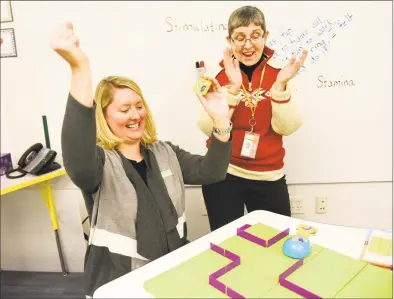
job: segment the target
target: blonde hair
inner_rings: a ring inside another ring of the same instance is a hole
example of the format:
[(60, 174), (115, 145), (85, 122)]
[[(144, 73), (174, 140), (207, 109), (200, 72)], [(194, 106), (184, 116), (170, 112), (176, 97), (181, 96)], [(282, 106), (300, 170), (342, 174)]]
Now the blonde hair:
[(96, 118), (96, 124), (97, 136), (96, 143), (104, 149), (111, 150), (118, 147), (124, 141), (113, 134), (113, 133), (109, 127), (104, 114), (105, 110), (112, 101), (116, 89), (128, 88), (137, 93), (141, 98), (147, 114), (145, 120), (145, 130), (140, 142), (145, 146), (148, 146), (157, 140), (156, 129), (152, 114), (142, 94), (141, 90), (137, 84), (129, 78), (120, 76), (110, 76), (100, 81), (95, 92), (95, 98), (96, 108), (95, 112)]

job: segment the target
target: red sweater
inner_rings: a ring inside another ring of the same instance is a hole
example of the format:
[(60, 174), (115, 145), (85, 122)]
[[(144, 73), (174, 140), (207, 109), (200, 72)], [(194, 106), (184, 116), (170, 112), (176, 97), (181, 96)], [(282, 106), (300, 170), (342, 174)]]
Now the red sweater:
[[(251, 96), (249, 97), (256, 105), (256, 100), (253, 101), (253, 98), (258, 101), (255, 113), (256, 124), (254, 127), (254, 132), (260, 134), (259, 144), (257, 148), (256, 157), (253, 159), (241, 156), (241, 151), (244, 139), (245, 133), (250, 130), (249, 121), (251, 117), (251, 109), (247, 106), (248, 102), (245, 96), (242, 96), (241, 100), (234, 110), (232, 118), (233, 126), (233, 143), (232, 156), (230, 164), (251, 171), (263, 172), (281, 169), (284, 165), (285, 150), (283, 147), (282, 136), (274, 131), (271, 124), (272, 114), (271, 92), (271, 88), (275, 81), (280, 69), (271, 66), (267, 63), (275, 52), (271, 49), (265, 46), (264, 53), (267, 57), (257, 66), (252, 75), (251, 86), (246, 75), (242, 70), (243, 83), (244, 87), (251, 95), (258, 90), (264, 65), (266, 67), (261, 87), (262, 91), (259, 98)], [(223, 68), (216, 77), (222, 87), (228, 84), (228, 79), (224, 70), (223, 61), (219, 64)], [(282, 104), (289, 102), (290, 98), (283, 101), (274, 101)], [(207, 139), (207, 148), (211, 140)], [(252, 91), (248, 90), (250, 86)], [(243, 90), (241, 86), (242, 95)]]

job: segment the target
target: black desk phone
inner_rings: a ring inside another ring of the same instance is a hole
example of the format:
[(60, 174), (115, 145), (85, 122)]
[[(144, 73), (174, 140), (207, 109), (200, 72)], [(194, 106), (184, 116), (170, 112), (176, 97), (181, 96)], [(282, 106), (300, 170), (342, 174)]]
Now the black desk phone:
[[(15, 178), (19, 178), (24, 176), (28, 173), (35, 175), (41, 175), (55, 170), (61, 168), (61, 165), (53, 161), (55, 160), (57, 154), (56, 151), (46, 148), (40, 143), (36, 143), (26, 150), (26, 151), (18, 161), (18, 167), (10, 170), (6, 172), (6, 177), (11, 179)], [(14, 176), (10, 175), (14, 172), (18, 172), (21, 174)]]

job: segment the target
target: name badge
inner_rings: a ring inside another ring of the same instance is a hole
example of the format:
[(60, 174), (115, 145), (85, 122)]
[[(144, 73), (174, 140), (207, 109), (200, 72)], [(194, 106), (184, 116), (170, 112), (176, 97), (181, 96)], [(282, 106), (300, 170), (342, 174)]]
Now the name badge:
[(254, 159), (256, 155), (259, 141), (260, 135), (255, 133), (250, 132), (246, 132), (245, 135), (241, 152), (241, 156), (242, 156)]
[(170, 170), (172, 169), (168, 169), (163, 171), (162, 170), (161, 174), (163, 178), (165, 178), (173, 175), (172, 171)]

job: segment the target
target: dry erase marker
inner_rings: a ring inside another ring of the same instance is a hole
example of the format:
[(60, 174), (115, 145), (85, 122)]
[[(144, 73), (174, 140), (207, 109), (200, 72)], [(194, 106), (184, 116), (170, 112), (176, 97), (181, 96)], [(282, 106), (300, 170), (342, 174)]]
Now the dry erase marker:
[(200, 62), (197, 61), (196, 63), (196, 67), (198, 78), (200, 78), (204, 76), (205, 74), (205, 68), (202, 68)]
[(200, 69), (203, 69), (204, 76), (206, 71), (206, 70), (204, 61), (200, 61)]

